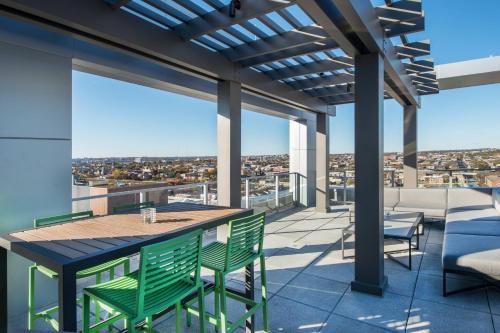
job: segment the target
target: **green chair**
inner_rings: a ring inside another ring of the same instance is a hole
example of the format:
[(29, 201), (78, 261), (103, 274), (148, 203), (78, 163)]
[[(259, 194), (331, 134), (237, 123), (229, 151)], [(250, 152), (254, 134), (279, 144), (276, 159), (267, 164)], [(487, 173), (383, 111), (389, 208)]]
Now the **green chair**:
[(148, 202), (135, 203), (122, 205), (114, 207), (113, 208), (113, 214), (127, 213), (135, 211), (140, 209), (147, 208), (151, 208), (155, 207), (155, 205), (154, 201), (146, 201)]
[[(36, 313), (35, 304), (35, 272), (38, 272), (52, 279), (58, 279), (58, 274), (50, 269), (36, 263), (29, 267), (29, 282), (28, 305), (29, 314), (28, 319), (28, 330), (34, 329), (34, 324), (37, 319), (42, 319), (49, 323), (55, 330), (59, 330), (59, 322), (51, 316), (59, 310), (57, 305)], [(128, 274), (130, 269), (129, 258), (120, 258), (115, 260), (102, 264), (77, 272), (77, 279), (95, 276), (96, 283), (100, 283), (102, 278), (102, 273), (109, 272), (109, 278), (113, 279), (115, 274), (115, 270), (118, 266), (123, 265), (125, 274)], [(34, 220), (34, 228), (44, 227), (65, 222), (69, 222), (92, 217), (93, 213), (92, 210), (78, 213), (62, 215), (44, 218), (39, 218)], [(100, 316), (100, 306), (96, 305), (96, 315)], [(77, 302), (81, 302), (80, 298)]]
[[(119, 320), (124, 320), (129, 332), (136, 332), (136, 325), (145, 320), (147, 332), (152, 332), (152, 317), (172, 306), (176, 308), (176, 331), (180, 333), (182, 309), (181, 302), (189, 295), (198, 292), (198, 298), (201, 313), (200, 320), (200, 332), (204, 332), (204, 295), (203, 284), (200, 277), (202, 237), (202, 230), (197, 230), (185, 235), (159, 243), (143, 247), (140, 253), (140, 263), (139, 270), (115, 280), (89, 287), (84, 289), (84, 300), (83, 333), (97, 332), (101, 329)], [(90, 299), (99, 302), (102, 306), (115, 310), (114, 315), (106, 320), (90, 325)]]
[[(246, 319), (253, 315), (262, 307), (264, 331), (269, 332), (267, 299), (266, 294), (266, 281), (265, 258), (263, 248), (265, 213), (261, 213), (252, 216), (229, 221), (227, 243), (215, 242), (203, 248), (201, 266), (214, 271), (215, 275), (215, 286), (206, 290), (206, 295), (214, 291), (215, 307), (215, 316), (207, 313), (208, 322), (216, 326), (218, 332), (225, 333), (232, 332), (244, 323)], [(261, 300), (257, 302), (226, 290), (225, 276), (252, 263), (258, 258), (260, 262), (261, 274)], [(251, 306), (249, 310), (240, 318), (233, 323), (228, 323), (227, 312), (227, 297)], [(185, 304), (187, 323), (189, 327), (191, 320), (191, 314), (199, 316), (199, 311), (193, 306), (194, 299)]]

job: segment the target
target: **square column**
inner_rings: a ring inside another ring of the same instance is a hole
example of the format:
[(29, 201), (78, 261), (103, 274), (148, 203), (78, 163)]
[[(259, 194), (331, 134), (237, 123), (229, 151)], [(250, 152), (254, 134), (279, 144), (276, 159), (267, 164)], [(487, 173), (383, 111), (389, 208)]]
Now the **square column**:
[(357, 291), (378, 295), (382, 295), (387, 283), (387, 278), (384, 273), (383, 200), (383, 119), (384, 87), (384, 65), (382, 56), (377, 53), (355, 56), (355, 80), (356, 84), (355, 105), (355, 207), (356, 224), (355, 245), (355, 280), (351, 282), (351, 289)]
[(290, 144), (290, 172), (294, 172), (298, 174), (290, 179), (290, 189), (297, 192), (296, 203), (301, 206), (311, 207), (315, 205), (316, 199), (316, 114), (309, 113), (304, 115), (304, 118), (296, 120), (290, 120), (289, 128)]
[(329, 115), (325, 113), (317, 114), (316, 141), (316, 210), (320, 212), (328, 212), (330, 208), (329, 173), (329, 157), (330, 153), (329, 146)]
[(418, 186), (417, 144), (417, 107), (414, 105), (409, 105), (404, 107), (404, 144), (403, 161), (404, 165), (403, 169), (404, 175), (404, 187), (411, 188), (417, 188)]
[(241, 84), (233, 81), (219, 81), (218, 86), (217, 125), (217, 145), (218, 149), (217, 162), (217, 183), (218, 205), (233, 207), (241, 207)]

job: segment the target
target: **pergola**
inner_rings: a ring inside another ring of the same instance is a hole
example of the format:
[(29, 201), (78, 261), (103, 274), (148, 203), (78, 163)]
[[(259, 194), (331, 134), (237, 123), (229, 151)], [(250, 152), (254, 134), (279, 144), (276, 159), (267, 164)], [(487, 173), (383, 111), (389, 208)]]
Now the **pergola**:
[(387, 282), (384, 275), (383, 252), (383, 101), (389, 98), (395, 99), (404, 109), (404, 170), (405, 186), (417, 187), (417, 109), (420, 105), (420, 96), (439, 92), (433, 61), (427, 58), (430, 54), (429, 40), (411, 41), (407, 35), (425, 30), (421, 0), (386, 0), (381, 6), (375, 6), (369, 0), (78, 0), (0, 0), (0, 26), (5, 39), (15, 39), (28, 47), (48, 49), (69, 59), (71, 68), (169, 90), (218, 102), (218, 189), (220, 205), (240, 206), (241, 107), (293, 119), (291, 145), (291, 169), (303, 175), (305, 184), (305, 203), (325, 212), (329, 207), (328, 157), (329, 153), (329, 116), (335, 115), (335, 105), (355, 103), (356, 221), (356, 267), (352, 289), (381, 295)]

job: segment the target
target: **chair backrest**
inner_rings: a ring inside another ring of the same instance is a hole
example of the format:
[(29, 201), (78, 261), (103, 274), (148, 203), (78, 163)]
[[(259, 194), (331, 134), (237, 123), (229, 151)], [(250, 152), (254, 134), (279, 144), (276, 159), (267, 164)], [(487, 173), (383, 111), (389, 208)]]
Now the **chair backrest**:
[[(201, 283), (200, 277), (202, 236), (203, 231), (199, 229), (182, 236), (169, 240), (155, 244), (143, 247), (140, 253), (139, 280), (139, 289), (137, 301), (137, 313), (141, 315), (150, 315), (144, 313), (144, 304), (145, 298), (181, 280), (189, 280), (194, 273), (194, 282)], [(154, 311), (154, 309), (148, 309), (148, 311)]]
[(54, 224), (65, 222), (82, 219), (84, 218), (88, 218), (93, 216), (93, 212), (91, 209), (90, 211), (86, 211), (75, 213), (68, 214), (49, 217), (41, 218), (34, 219), (34, 227), (36, 228)]
[(249, 261), (253, 260), (253, 256), (249, 256), (249, 254), (253, 253), (256, 245), (258, 247), (256, 255), (262, 254), (263, 250), (263, 244), (265, 220), (265, 214), (264, 212), (247, 217), (231, 220), (229, 223), (226, 254), (225, 269), (228, 271), (245, 266)]
[(115, 214), (129, 212), (135, 211), (144, 208), (153, 208), (156, 204), (152, 201), (146, 201), (146, 202), (127, 204), (114, 207), (113, 208), (113, 214)]

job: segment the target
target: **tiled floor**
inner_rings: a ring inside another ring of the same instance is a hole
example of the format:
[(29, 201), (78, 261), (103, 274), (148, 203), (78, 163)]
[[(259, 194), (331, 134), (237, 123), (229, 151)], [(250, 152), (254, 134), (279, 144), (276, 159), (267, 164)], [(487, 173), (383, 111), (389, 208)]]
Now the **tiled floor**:
[[(387, 331), (408, 332), (495, 332), (500, 333), (500, 291), (492, 289), (475, 291), (442, 297), (440, 254), (443, 236), (442, 225), (432, 224), (422, 238), (420, 250), (413, 253), (413, 272), (389, 259), (385, 259), (385, 269), (390, 283), (383, 298), (350, 291), (349, 284), (353, 279), (354, 271), (353, 259), (342, 260), (340, 253), (341, 228), (348, 225), (347, 212), (340, 209), (331, 213), (317, 213), (312, 209), (294, 209), (268, 217), (265, 242), (269, 300), (270, 323), (272, 332), (299, 332), (303, 333), (318, 332), (383, 332)], [(174, 321), (171, 314), (156, 321), (156, 331), (161, 332), (174, 332)], [(449, 289), (476, 283), (469, 279), (456, 277), (449, 280)], [(229, 301), (230, 312), (229, 317), (234, 318), (243, 312), (243, 305)], [(242, 274), (233, 274), (229, 283), (233, 286), (243, 289)], [(352, 254), (353, 240), (349, 237), (346, 241), (347, 255)], [(185, 327), (185, 332), (198, 332), (195, 319), (191, 328)], [(402, 262), (407, 263), (407, 252), (396, 255)], [(256, 287), (260, 286), (260, 275), (256, 268)], [(257, 315), (257, 332), (261, 329), (261, 316)], [(213, 308), (213, 301), (209, 298), (206, 305), (209, 310)], [(209, 332), (215, 331), (211, 326)]]

